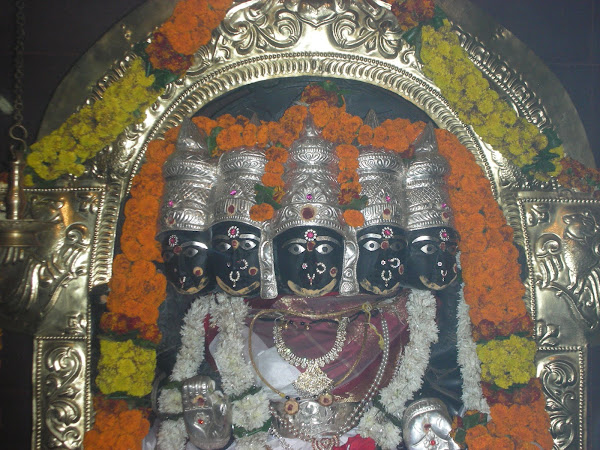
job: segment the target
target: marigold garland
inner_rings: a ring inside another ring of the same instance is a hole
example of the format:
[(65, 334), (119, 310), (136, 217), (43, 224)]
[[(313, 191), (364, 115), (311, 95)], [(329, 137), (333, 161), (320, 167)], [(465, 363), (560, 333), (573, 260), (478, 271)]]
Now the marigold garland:
[(101, 356), (98, 365), (98, 375), (95, 380), (98, 387), (103, 394), (110, 394), (118, 392), (122, 392), (135, 397), (143, 397), (151, 392), (156, 362), (156, 350), (141, 347), (134, 344), (132, 340), (122, 341), (113, 341), (101, 338), (100, 343)]
[[(420, 55), (424, 65), (424, 71), (436, 84), (464, 122), (470, 124), (483, 139), (510, 161), (522, 168), (527, 167), (539, 169), (534, 173), (535, 177), (546, 181), (549, 175), (554, 176), (559, 174), (562, 169), (559, 160), (563, 155), (562, 147), (548, 148), (548, 138), (524, 118), (519, 118), (509, 104), (500, 98), (497, 92), (491, 89), (488, 82), (477, 67), (472, 63), (459, 44), (458, 37), (451, 28), (449, 21), (444, 21), (444, 25), (437, 30), (430, 26), (423, 26), (422, 31), (422, 43)], [(544, 152), (543, 157), (538, 155)]]
[(27, 163), (43, 180), (53, 180), (65, 174), (82, 175), (85, 169), (83, 163), (92, 158), (103, 148), (114, 141), (124, 128), (143, 119), (143, 112), (160, 94), (152, 88), (154, 76), (146, 77), (141, 59), (135, 59), (122, 78), (110, 85), (102, 95), (102, 99), (95, 102), (91, 105), (85, 105), (77, 112), (71, 115), (63, 125), (31, 146), (31, 151), (27, 156)]
[(142, 441), (148, 433), (150, 428), (150, 424), (147, 419), (147, 412), (142, 410), (134, 409), (130, 409), (125, 401), (121, 400), (107, 400), (96, 397), (94, 400), (95, 420), (93, 429), (89, 431), (85, 434), (83, 445), (86, 450), (127, 449), (129, 450), (142, 448)]

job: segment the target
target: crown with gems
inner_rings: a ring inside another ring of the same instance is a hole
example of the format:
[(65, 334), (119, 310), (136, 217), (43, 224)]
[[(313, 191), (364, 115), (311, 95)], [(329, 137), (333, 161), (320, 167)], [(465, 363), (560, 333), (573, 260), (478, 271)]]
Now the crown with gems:
[(449, 170), (446, 160), (439, 154), (433, 126), (430, 122), (414, 143), (415, 151), (415, 158), (410, 164), (407, 170), (405, 184), (408, 210), (407, 227), (409, 231), (440, 226), (449, 226), (452, 222), (452, 212), (448, 204), (448, 194), (444, 176)]
[[(368, 205), (361, 210), (365, 220), (364, 225), (360, 229), (374, 225), (389, 224), (403, 227), (405, 223), (405, 210), (404, 195), (402, 184), (405, 168), (403, 160), (395, 153), (375, 148), (371, 146), (360, 147), (360, 154), (358, 158), (359, 167), (357, 171), (362, 189), (361, 193), (368, 197)], [(374, 110), (369, 110), (363, 123), (375, 128), (380, 125)]]
[(182, 123), (177, 139), (174, 153), (165, 161), (163, 168), (163, 177), (165, 181), (164, 192), (159, 215), (158, 234), (169, 231), (204, 231), (210, 226), (211, 217), (210, 210), (207, 205), (211, 190), (216, 180), (216, 167), (210, 160), (206, 134), (195, 125), (190, 118), (185, 118)]
[[(225, 221), (236, 221), (262, 228), (261, 222), (254, 221), (250, 216), (250, 208), (256, 204), (255, 197), (255, 185), (261, 182), (267, 160), (263, 152), (256, 148), (241, 148), (226, 152), (220, 158), (218, 164), (218, 175), (219, 179), (213, 194), (213, 224)], [(258, 118), (254, 115), (251, 122), (258, 122)]]
[(339, 189), (335, 176), (338, 159), (333, 150), (333, 144), (320, 137), (310, 115), (306, 119), (303, 130), (299, 138), (291, 145), (284, 175), (285, 191), (281, 201), (282, 207), (278, 211), (272, 222), (272, 230), (273, 236), (277, 235), (290, 228), (298, 226), (320, 226), (334, 230), (344, 235), (347, 227), (343, 220), (341, 211), (338, 206), (338, 200), (337, 196)]

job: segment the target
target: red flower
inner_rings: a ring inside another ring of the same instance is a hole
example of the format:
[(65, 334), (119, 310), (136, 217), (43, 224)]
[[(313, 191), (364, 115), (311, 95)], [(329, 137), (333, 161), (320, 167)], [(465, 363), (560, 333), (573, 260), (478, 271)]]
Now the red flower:
[(364, 438), (357, 434), (356, 436), (349, 438), (345, 445), (340, 446), (336, 446), (331, 449), (333, 450), (376, 450), (376, 445), (375, 441), (371, 438)]

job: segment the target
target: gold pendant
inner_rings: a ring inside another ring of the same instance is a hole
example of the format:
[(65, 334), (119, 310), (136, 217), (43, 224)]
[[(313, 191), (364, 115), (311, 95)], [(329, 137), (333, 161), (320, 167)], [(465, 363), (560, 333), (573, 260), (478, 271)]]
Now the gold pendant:
[(310, 363), (308, 366), (306, 371), (300, 375), (293, 384), (294, 387), (299, 394), (303, 397), (313, 397), (330, 390), (333, 385), (333, 381), (320, 369), (316, 363)]

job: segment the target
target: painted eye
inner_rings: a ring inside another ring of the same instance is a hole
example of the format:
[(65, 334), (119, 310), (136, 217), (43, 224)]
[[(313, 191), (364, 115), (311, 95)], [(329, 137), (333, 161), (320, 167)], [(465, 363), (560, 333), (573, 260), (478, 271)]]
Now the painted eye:
[(184, 256), (189, 258), (193, 257), (198, 254), (199, 250), (193, 247), (188, 247), (183, 253)]
[(405, 243), (402, 241), (393, 241), (390, 246), (391, 249), (395, 251), (400, 251), (404, 249), (405, 247)]
[(436, 252), (436, 247), (432, 244), (427, 244), (423, 246), (422, 245), (421, 250), (422, 252), (428, 255), (430, 255)]
[(363, 244), (363, 248), (364, 248), (367, 250), (372, 252), (377, 250), (380, 248), (380, 244), (377, 242), (373, 240), (370, 240)]
[(333, 251), (333, 247), (331, 245), (327, 244), (322, 244), (318, 246), (317, 245), (316, 250), (317, 252), (324, 255), (331, 253)]
[(166, 263), (170, 261), (173, 258), (174, 254), (173, 252), (169, 251), (162, 253), (162, 255), (163, 261)]
[(231, 245), (226, 242), (221, 242), (216, 245), (215, 249), (220, 252), (224, 252), (230, 249), (231, 247)]
[(256, 247), (257, 244), (253, 241), (249, 240), (243, 240), (241, 244), (241, 248), (244, 250), (250, 250)]
[(289, 252), (294, 255), (298, 255), (304, 252), (305, 250), (306, 249), (302, 246), (298, 244), (292, 244), (288, 249)]

